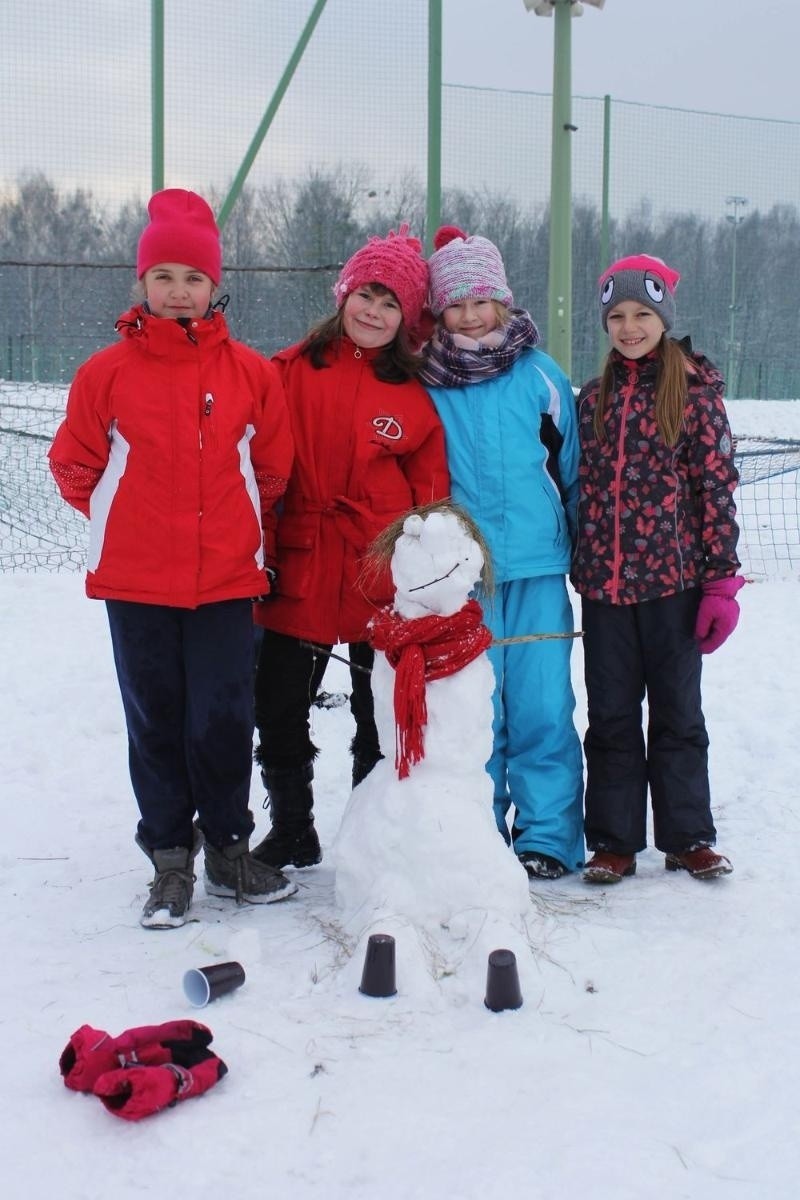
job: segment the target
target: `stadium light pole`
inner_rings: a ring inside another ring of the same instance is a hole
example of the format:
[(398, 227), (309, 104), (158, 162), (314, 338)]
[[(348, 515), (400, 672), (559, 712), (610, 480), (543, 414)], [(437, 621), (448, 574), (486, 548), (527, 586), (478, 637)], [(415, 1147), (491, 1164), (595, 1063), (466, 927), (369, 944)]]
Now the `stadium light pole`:
[(744, 219), (744, 215), (739, 215), (739, 209), (747, 206), (748, 198), (733, 195), (726, 198), (726, 206), (732, 207), (733, 212), (726, 215), (726, 220), (732, 224), (731, 283), (730, 294), (728, 350), (726, 376), (726, 392), (729, 397), (733, 398), (733, 381), (735, 350), (736, 298), (737, 248), (737, 236), (738, 226)]
[[(523, 0), (525, 8), (537, 16), (554, 17), (554, 38), (549, 249), (548, 300), (548, 350), (569, 377), (572, 365), (572, 271), (571, 134), (576, 130), (571, 117), (571, 18), (582, 15), (584, 5), (576, 0)], [(606, 0), (582, 0), (586, 4), (602, 10)]]

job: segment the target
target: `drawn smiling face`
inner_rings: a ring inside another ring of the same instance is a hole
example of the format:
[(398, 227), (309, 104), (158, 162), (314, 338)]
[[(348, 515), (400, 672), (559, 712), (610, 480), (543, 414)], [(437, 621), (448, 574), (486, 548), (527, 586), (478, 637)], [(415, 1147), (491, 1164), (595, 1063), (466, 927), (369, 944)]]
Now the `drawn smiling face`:
[(473, 588), (480, 578), (484, 562), (483, 554), (477, 542), (467, 533), (455, 513), (433, 512), (424, 517), (414, 514), (407, 518), (394, 549), (392, 560), (392, 574), (396, 587), (395, 610), (403, 616), (413, 617), (425, 614), (450, 615), (460, 610), (467, 601)]

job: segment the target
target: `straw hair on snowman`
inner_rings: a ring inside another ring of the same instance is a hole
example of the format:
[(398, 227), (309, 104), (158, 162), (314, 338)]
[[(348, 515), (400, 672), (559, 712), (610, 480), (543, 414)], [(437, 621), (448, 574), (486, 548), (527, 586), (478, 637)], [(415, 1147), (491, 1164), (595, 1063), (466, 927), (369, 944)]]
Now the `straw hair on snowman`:
[[(427, 719), (426, 683), (456, 674), (486, 651), (492, 640), (479, 602), (468, 597), (476, 582), (480, 581), (490, 560), (485, 541), (469, 516), (447, 501), (412, 511), (393, 523), (380, 539), (380, 548), (373, 551), (373, 560), (384, 561), (390, 557), (396, 586), (394, 606), (382, 610), (371, 619), (368, 632), (372, 648), (383, 652), (389, 665), (395, 670), (394, 701), (396, 749), (395, 764), (400, 781), (408, 777), (411, 768), (425, 757), (425, 730)], [(420, 564), (430, 570), (430, 577), (415, 574), (412, 565), (419, 571)]]

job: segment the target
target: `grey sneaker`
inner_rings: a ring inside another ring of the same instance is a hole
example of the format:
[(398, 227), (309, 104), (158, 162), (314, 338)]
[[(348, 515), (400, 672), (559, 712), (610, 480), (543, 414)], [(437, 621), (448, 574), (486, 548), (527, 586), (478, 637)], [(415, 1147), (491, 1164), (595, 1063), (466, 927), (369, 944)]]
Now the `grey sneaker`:
[(247, 840), (218, 849), (209, 844), (205, 845), (205, 889), (207, 894), (224, 897), (234, 897), (239, 904), (246, 902), (263, 904), (276, 902), (287, 898), (297, 891), (297, 885), (280, 871), (260, 862), (250, 854)]
[(156, 873), (150, 888), (150, 895), (142, 910), (140, 924), (147, 928), (164, 928), (179, 927), (185, 923), (187, 913), (192, 903), (194, 877), (190, 853), (183, 847), (153, 853), (156, 864)]
[(150, 888), (150, 894), (140, 916), (140, 924), (146, 928), (173, 928), (183, 926), (192, 901), (195, 878), (193, 868), (194, 860), (202, 845), (203, 839), (199, 830), (195, 828), (193, 848), (180, 847), (153, 850), (146, 846), (137, 833), (136, 842), (153, 864), (156, 872)]

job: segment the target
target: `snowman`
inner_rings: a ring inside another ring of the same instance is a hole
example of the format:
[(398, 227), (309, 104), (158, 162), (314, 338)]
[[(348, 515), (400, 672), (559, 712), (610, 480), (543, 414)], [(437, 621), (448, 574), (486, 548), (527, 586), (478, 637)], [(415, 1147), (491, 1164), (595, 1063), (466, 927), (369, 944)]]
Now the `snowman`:
[(526, 873), (498, 833), (493, 814), (493, 785), (484, 767), (492, 751), (494, 673), (486, 652), (491, 639), (477, 601), (469, 597), (477, 583), (490, 589), (490, 567), (483, 537), (467, 513), (448, 501), (419, 508), (390, 526), (373, 546), (372, 560), (377, 569), (389, 567), (395, 587), (394, 604), (371, 622), (370, 638), (377, 651), (373, 676), (376, 721), (385, 757), (351, 794), (333, 850), (337, 899), (347, 929), (362, 946), (371, 931), (395, 932), (399, 958), (408, 957), (410, 940), (426, 960), (428, 974), (434, 978), (455, 974), (467, 956), (477, 959), (483, 971), (487, 951), (504, 945), (524, 952), (528, 947), (526, 920), (531, 904)]

